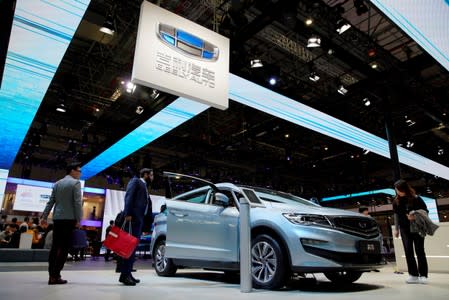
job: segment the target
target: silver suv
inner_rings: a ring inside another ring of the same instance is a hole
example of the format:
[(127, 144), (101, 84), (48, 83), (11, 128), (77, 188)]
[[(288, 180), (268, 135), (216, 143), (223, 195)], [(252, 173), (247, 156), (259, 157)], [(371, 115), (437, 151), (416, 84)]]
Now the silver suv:
[[(207, 185), (182, 194), (166, 201), (166, 209), (155, 217), (151, 246), (155, 269), (159, 276), (173, 276), (179, 267), (193, 267), (224, 271), (229, 274), (239, 274), (239, 198), (244, 197), (252, 203), (250, 211), (252, 272), (253, 286), (257, 288), (274, 289), (281, 288), (289, 277), (295, 274), (302, 276), (308, 273), (323, 273), (331, 281), (337, 283), (351, 283), (359, 279), (363, 272), (379, 268), (382, 262), (380, 247), (381, 237), (378, 226), (373, 218), (349, 211), (322, 207), (307, 200), (287, 193), (256, 187), (241, 186), (230, 183), (214, 184), (204, 181)], [(167, 173), (167, 176), (185, 177), (200, 180), (186, 175)]]

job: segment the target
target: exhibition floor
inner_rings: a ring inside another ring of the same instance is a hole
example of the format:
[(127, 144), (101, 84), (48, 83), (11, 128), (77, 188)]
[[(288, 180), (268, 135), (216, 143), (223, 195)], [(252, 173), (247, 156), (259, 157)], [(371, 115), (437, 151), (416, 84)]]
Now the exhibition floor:
[(98, 300), (133, 299), (237, 299), (289, 299), (306, 297), (310, 299), (346, 299), (404, 299), (449, 299), (449, 274), (435, 273), (430, 274), (428, 285), (414, 284), (416, 285), (405, 284), (406, 274), (395, 274), (392, 266), (386, 266), (379, 272), (365, 273), (358, 282), (347, 287), (342, 287), (331, 283), (318, 273), (317, 281), (310, 279), (292, 280), (286, 289), (278, 291), (255, 290), (251, 293), (241, 293), (238, 281), (227, 281), (221, 273), (198, 270), (179, 270), (176, 277), (168, 278), (158, 277), (150, 266), (151, 260), (139, 260), (136, 265), (138, 269), (134, 276), (141, 279), (141, 283), (134, 287), (124, 286), (118, 282), (118, 274), (114, 273), (115, 262), (94, 261), (88, 260), (80, 262), (68, 262), (63, 274), (63, 278), (68, 280), (69, 284), (58, 286), (47, 286), (47, 280), (46, 263), (0, 263), (0, 294), (2, 299), (44, 299), (51, 300), (62, 299), (67, 300), (94, 299)]

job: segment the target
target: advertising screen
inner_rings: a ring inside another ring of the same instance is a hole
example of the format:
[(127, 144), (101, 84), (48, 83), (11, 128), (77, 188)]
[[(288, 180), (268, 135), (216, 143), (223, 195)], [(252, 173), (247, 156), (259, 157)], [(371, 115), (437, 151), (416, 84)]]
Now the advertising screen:
[(13, 210), (24, 211), (39, 212), (43, 212), (47, 203), (50, 198), (52, 190), (51, 188), (39, 187), (34, 186), (22, 185), (18, 184), (17, 187), (16, 196), (13, 207)]

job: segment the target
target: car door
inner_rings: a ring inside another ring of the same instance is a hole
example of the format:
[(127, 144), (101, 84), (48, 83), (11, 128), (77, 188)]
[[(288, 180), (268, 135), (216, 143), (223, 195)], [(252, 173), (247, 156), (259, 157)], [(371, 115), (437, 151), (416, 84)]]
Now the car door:
[[(173, 199), (167, 201), (168, 212), (167, 219), (166, 254), (168, 257), (175, 258), (196, 260), (219, 261), (225, 261), (232, 262), (237, 261), (238, 215), (238, 210), (234, 207), (224, 207), (220, 205), (216, 205), (213, 201), (215, 193), (219, 191), (217, 187), (208, 182), (208, 186), (191, 191)], [(182, 174), (176, 174), (177, 178)]]

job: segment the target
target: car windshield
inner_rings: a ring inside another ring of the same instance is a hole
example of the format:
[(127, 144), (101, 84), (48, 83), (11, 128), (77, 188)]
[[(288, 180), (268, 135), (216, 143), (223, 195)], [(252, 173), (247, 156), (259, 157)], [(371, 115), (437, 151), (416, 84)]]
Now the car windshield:
[(279, 191), (272, 190), (264, 188), (254, 187), (246, 187), (249, 188), (254, 189), (257, 195), (261, 200), (265, 201), (290, 204), (292, 203), (305, 205), (310, 206), (319, 207), (319, 205), (300, 197), (296, 196), (292, 194)]

